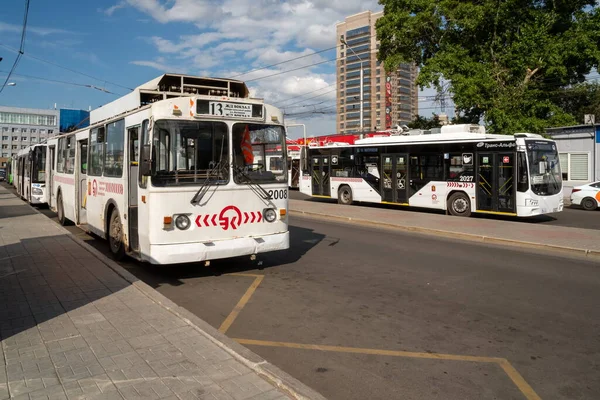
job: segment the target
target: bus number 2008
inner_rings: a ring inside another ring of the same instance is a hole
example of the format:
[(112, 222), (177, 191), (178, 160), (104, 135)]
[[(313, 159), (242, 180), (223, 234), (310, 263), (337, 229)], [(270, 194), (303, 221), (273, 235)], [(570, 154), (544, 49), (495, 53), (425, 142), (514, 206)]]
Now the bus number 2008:
[(288, 195), (287, 190), (269, 190), (268, 193), (272, 199), (287, 199), (288, 197)]

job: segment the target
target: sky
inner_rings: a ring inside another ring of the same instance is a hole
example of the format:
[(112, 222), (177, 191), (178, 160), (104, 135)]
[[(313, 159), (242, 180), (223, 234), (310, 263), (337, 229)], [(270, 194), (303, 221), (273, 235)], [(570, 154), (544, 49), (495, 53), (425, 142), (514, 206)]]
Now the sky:
[[(17, 107), (94, 109), (127, 93), (131, 89), (167, 72), (245, 80), (253, 96), (264, 98), (266, 102), (284, 109), (287, 123), (305, 124), (309, 136), (335, 133), (335, 114), (319, 111), (335, 109), (335, 72), (336, 42), (335, 25), (346, 17), (366, 10), (379, 11), (383, 8), (374, 0), (100, 0), (96, 1), (62, 0), (57, 2), (43, 1), (30, 1), (24, 53), (9, 81), (17, 85), (6, 86), (0, 96), (0, 105)], [(0, 19), (0, 86), (4, 81), (18, 53), (26, 0), (13, 0), (4, 5)], [(440, 109), (425, 97), (435, 94), (429, 89), (419, 93), (420, 114), (429, 117)], [(290, 129), (289, 134), (292, 138), (302, 136), (301, 129)], [(291, 116), (304, 112), (302, 116)]]

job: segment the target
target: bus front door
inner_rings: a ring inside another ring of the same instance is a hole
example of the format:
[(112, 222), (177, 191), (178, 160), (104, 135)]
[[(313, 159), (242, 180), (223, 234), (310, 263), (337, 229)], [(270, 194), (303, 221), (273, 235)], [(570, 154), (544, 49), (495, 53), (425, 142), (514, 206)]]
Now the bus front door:
[(48, 156), (46, 162), (47, 162), (46, 171), (48, 171), (47, 176), (47, 185), (46, 189), (48, 190), (48, 194), (47, 199), (48, 197), (49, 206), (52, 207), (56, 205), (56, 202), (53, 187), (54, 189), (54, 173), (55, 163), (54, 165), (55, 159), (55, 146), (48, 146)]
[(128, 205), (129, 219), (128, 223), (129, 227), (129, 244), (130, 250), (139, 252), (139, 242), (138, 207), (139, 153), (139, 127), (133, 127), (128, 129), (129, 143), (129, 149), (128, 153), (129, 157), (128, 190)]
[(77, 225), (87, 224), (87, 214), (86, 205), (88, 193), (87, 172), (87, 168), (88, 140), (86, 139), (78, 142), (78, 162), (74, 165), (79, 166), (79, 170), (77, 173), (77, 180), (78, 184), (77, 191), (77, 208), (78, 212), (77, 219)]
[(500, 153), (479, 153), (477, 159), (478, 163), (477, 168), (477, 210), (482, 211), (505, 213), (516, 213), (515, 199), (516, 195), (515, 176), (515, 167), (516, 157), (514, 153), (502, 152)]
[(382, 165), (381, 172), (382, 170), (381, 185), (382, 201), (387, 202), (407, 204), (408, 202), (408, 155), (403, 153), (401, 154), (395, 153), (397, 154), (382, 154), (381, 159)]
[(311, 156), (312, 180), (312, 194), (318, 196), (331, 196), (330, 185), (330, 169), (329, 156), (324, 156)]

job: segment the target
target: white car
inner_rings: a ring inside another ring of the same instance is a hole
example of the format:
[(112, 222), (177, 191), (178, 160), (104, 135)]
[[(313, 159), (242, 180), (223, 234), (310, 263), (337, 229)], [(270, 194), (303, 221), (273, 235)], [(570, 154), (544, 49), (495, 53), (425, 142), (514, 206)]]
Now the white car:
[(586, 210), (595, 210), (600, 207), (600, 181), (598, 181), (583, 185), (574, 187), (570, 196), (571, 204), (578, 205), (582, 207)]

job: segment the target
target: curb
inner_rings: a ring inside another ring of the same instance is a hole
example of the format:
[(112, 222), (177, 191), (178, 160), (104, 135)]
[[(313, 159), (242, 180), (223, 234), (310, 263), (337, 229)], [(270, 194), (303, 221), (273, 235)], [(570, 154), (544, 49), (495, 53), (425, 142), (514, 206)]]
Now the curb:
[[(72, 233), (59, 224), (50, 221), (56, 227), (58, 232), (62, 233), (95, 257), (123, 279), (138, 289), (143, 294), (155, 303), (167, 310), (182, 320), (220, 348), (274, 386), (293, 398), (299, 400), (327, 400), (322, 395), (245, 347), (226, 336), (210, 325), (190, 312), (174, 303), (156, 290), (140, 280), (128, 271)], [(9, 191), (14, 198), (21, 201), (35, 212), (47, 220), (48, 218), (37, 209), (16, 195)]]
[(414, 232), (434, 236), (441, 236), (454, 239), (462, 239), (468, 241), (507, 245), (515, 247), (527, 248), (541, 250), (548, 250), (556, 252), (568, 253), (593, 259), (600, 259), (600, 251), (578, 248), (523, 241), (480, 235), (467, 233), (447, 231), (438, 229), (410, 226), (406, 226), (383, 222), (376, 222), (358, 218), (340, 216), (308, 211), (289, 209), (290, 216), (296, 214), (315, 219), (327, 219), (347, 223), (356, 223), (362, 225), (374, 227), (381, 227), (409, 232)]
[(181, 319), (208, 339), (233, 357), (279, 389), (295, 399), (302, 400), (325, 400), (325, 397), (245, 347), (226, 336), (213, 327), (184, 308), (179, 306), (129, 272), (112, 260), (59, 225), (60, 228), (68, 233), (68, 237), (102, 262), (114, 272), (139, 290), (152, 301)]

